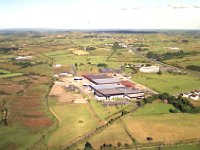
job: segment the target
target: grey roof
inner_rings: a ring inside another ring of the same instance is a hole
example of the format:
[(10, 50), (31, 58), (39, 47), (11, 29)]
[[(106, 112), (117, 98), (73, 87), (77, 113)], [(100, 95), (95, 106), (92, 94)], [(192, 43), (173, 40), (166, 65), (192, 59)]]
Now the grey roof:
[(101, 84), (99, 85), (91, 85), (90, 87), (93, 89), (98, 91), (99, 90), (112, 89), (121, 88), (126, 87), (124, 85), (114, 84)]
[(93, 82), (97, 84), (106, 84), (119, 83), (120, 82), (120, 78), (107, 78), (103, 79), (94, 79)]
[(120, 88), (119, 90), (125, 94), (131, 94), (144, 93), (144, 92), (139, 90), (128, 88)]

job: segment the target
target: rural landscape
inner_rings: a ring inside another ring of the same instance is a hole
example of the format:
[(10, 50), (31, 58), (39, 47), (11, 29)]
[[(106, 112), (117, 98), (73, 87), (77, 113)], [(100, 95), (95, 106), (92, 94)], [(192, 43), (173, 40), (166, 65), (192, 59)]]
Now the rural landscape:
[(200, 34), (199, 30), (76, 30), (36, 30), (30, 29), (20, 30), (15, 29), (11, 30), (0, 30), (0, 108), (1, 112), (0, 139), (0, 149), (48, 149), (57, 150), (64, 149), (69, 150), (116, 149), (187, 150), (200, 150), (200, 144)]

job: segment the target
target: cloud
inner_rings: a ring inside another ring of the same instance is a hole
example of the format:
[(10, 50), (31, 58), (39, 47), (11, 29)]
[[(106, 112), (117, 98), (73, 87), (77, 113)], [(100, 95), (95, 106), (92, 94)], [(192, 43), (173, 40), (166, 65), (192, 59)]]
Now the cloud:
[(168, 4), (168, 7), (175, 9), (181, 9), (190, 8), (191, 6), (187, 4), (179, 3), (173, 3), (171, 4), (172, 3)]
[(192, 8), (200, 8), (200, 3), (199, 5), (197, 4), (192, 6), (194, 7)]
[(119, 8), (119, 10), (124, 11), (129, 10), (129, 8), (126, 8), (122, 7), (124, 8)]
[(147, 9), (151, 8), (150, 7), (138, 6), (135, 6), (131, 7), (123, 7), (118, 9), (122, 11), (134, 10)]

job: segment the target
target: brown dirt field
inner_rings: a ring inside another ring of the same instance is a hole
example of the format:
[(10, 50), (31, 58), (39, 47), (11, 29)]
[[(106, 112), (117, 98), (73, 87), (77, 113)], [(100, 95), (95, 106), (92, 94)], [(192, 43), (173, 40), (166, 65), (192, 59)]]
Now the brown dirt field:
[(64, 90), (64, 86), (56, 85), (54, 85), (51, 90), (51, 91), (49, 95), (51, 96), (55, 96), (57, 98), (58, 102), (62, 103), (65, 102), (72, 102), (76, 101), (77, 103), (79, 102), (80, 104), (83, 100), (83, 102), (85, 101), (83, 97), (79, 94), (76, 94), (72, 92), (67, 92)]
[(23, 86), (21, 85), (12, 84), (8, 85), (6, 84), (1, 84), (0, 89), (0, 91), (4, 92), (8, 94), (15, 94), (20, 91), (23, 90)]
[(21, 120), (23, 125), (27, 127), (35, 128), (39, 128), (48, 127), (53, 124), (52, 120), (51, 120), (48, 118), (43, 118), (45, 117), (41, 118), (24, 118), (24, 116)]

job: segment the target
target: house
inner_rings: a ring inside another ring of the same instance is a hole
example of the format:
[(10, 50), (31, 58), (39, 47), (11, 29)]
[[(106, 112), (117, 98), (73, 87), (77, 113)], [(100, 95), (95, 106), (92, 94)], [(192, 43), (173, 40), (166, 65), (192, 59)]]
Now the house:
[(190, 95), (192, 95), (192, 93), (186, 93), (182, 94), (182, 97), (187, 98), (189, 98)]
[(189, 96), (190, 99), (195, 100), (199, 100), (200, 98), (198, 94), (193, 94)]
[(155, 73), (159, 72), (160, 68), (159, 66), (146, 66), (139, 68), (140, 73), (141, 72), (148, 73)]

